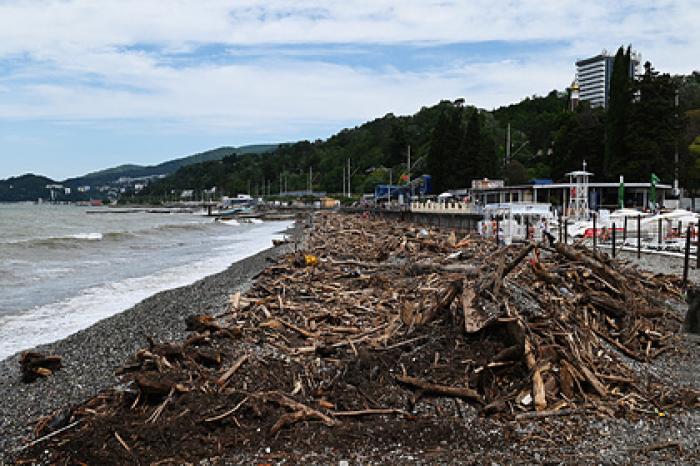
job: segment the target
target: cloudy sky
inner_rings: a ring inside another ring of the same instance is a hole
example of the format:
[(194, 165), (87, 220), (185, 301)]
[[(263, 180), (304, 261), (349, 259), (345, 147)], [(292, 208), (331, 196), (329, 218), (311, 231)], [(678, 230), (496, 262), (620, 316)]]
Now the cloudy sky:
[(488, 109), (517, 101), (526, 96), (565, 88), (574, 76), (574, 61), (629, 42), (661, 71), (684, 74), (700, 67), (700, 9), (697, 0), (616, 1), (602, 0), (399, 0), (336, 1), (178, 0), (0, 0), (0, 178), (33, 171), (59, 179), (123, 163), (154, 163), (219, 146), (321, 138), (389, 112), (405, 115), (444, 99), (463, 97), (470, 103)]

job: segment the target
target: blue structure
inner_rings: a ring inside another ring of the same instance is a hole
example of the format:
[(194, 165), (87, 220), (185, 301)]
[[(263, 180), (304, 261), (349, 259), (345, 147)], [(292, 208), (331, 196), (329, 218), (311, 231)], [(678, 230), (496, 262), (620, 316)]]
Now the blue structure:
[(418, 192), (422, 195), (432, 194), (432, 176), (430, 175), (422, 175), (419, 179), (421, 180), (421, 184), (420, 184)]
[(412, 180), (410, 184), (404, 185), (396, 185), (380, 184), (375, 186), (374, 196), (375, 200), (388, 200), (390, 194), (392, 199), (398, 199), (399, 195), (403, 195), (405, 199), (410, 199), (412, 195), (415, 196), (424, 196), (432, 193), (432, 179), (431, 175), (423, 175)]
[(408, 195), (408, 188), (405, 186), (382, 184), (380, 184), (375, 186), (375, 190), (374, 194), (375, 200), (388, 199), (390, 193), (392, 199), (397, 199), (400, 194)]

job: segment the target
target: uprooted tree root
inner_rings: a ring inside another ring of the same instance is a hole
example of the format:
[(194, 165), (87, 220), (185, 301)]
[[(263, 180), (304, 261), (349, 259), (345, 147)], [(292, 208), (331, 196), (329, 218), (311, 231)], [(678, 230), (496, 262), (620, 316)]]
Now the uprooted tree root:
[(438, 230), (426, 232), (412, 225), (351, 216), (317, 215), (304, 243), (305, 254), (287, 256), (261, 273), (249, 293), (232, 295), (227, 311), (216, 315), (194, 316), (186, 321), (193, 333), (184, 343), (152, 343), (118, 371), (125, 382), (72, 410), (72, 418), (83, 422), (51, 440), (51, 454), (54, 461), (185, 460), (221, 455), (231, 451), (257, 451), (272, 444), (279, 450), (305, 449), (323, 441), (342, 449), (359, 437), (371, 443), (367, 436), (385, 423), (409, 430), (418, 425), (437, 436), (446, 435), (441, 417), (479, 414), (507, 421), (576, 414), (588, 416), (633, 416), (699, 404), (697, 391), (679, 388), (645, 374), (644, 365), (672, 349), (683, 319), (666, 304), (681, 297), (680, 281), (676, 277), (653, 275), (590, 251), (560, 244), (552, 248), (532, 243), (500, 248), (481, 239)]

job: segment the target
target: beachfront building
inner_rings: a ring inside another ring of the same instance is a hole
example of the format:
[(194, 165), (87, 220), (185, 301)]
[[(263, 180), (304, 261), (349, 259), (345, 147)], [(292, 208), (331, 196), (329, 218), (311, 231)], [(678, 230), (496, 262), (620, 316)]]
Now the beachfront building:
[[(589, 102), (591, 107), (598, 107), (607, 108), (610, 94), (610, 85), (615, 56), (610, 54), (604, 50), (601, 53), (593, 57), (580, 60), (576, 62), (576, 79), (579, 89), (579, 97), (581, 101)], [(629, 75), (633, 79), (642, 57), (636, 52), (632, 52), (630, 59), (630, 64)]]
[[(577, 192), (572, 192), (572, 186), (571, 182), (557, 183), (547, 179), (535, 179), (531, 184), (508, 186), (501, 183), (488, 184), (482, 183), (471, 188), (470, 194), (473, 201), (481, 205), (500, 203), (524, 202), (533, 203), (550, 203), (562, 212), (571, 205), (571, 196)], [(587, 184), (587, 206), (592, 210), (608, 209), (613, 210), (618, 208), (618, 194), (619, 182), (589, 182)], [(649, 204), (651, 184), (647, 182), (624, 182), (624, 199), (625, 207), (645, 210)], [(657, 202), (660, 206), (664, 206), (666, 195), (670, 193), (672, 186), (668, 184), (656, 184)]]

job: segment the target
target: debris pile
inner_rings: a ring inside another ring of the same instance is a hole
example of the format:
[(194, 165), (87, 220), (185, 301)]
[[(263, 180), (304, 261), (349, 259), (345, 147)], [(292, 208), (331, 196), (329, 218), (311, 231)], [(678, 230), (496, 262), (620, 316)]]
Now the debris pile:
[(284, 257), (261, 273), (249, 293), (232, 295), (227, 309), (186, 319), (192, 334), (184, 343), (152, 343), (119, 371), (123, 384), (74, 409), (72, 417), (83, 420), (80, 427), (62, 434), (51, 450), (54, 461), (163, 460), (183, 461), (243, 450), (258, 451), (274, 443), (279, 449), (310, 448), (322, 439), (341, 445), (375, 423), (426, 425), (439, 417), (487, 417), (504, 421), (567, 415), (636, 416), (699, 404), (697, 391), (679, 389), (646, 373), (645, 363), (672, 349), (683, 320), (667, 303), (681, 298), (680, 278), (645, 273), (599, 253), (560, 244), (551, 247), (532, 243), (498, 247), (494, 242), (449, 231), (427, 230), (409, 224), (337, 214), (318, 214), (308, 232), (301, 252)]

